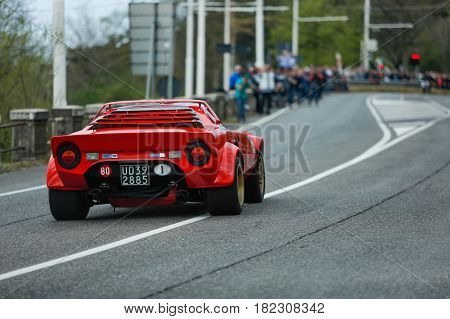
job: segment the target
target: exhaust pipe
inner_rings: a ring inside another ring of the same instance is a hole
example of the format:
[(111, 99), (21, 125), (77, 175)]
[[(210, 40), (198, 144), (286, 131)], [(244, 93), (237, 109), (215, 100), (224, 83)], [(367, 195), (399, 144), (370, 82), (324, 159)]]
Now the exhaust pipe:
[(189, 200), (190, 196), (189, 192), (186, 190), (178, 190), (176, 194), (176, 198), (177, 202), (182, 204), (187, 202)]
[(99, 204), (103, 201), (104, 197), (103, 192), (99, 189), (93, 189), (86, 194), (86, 200), (91, 204), (96, 205), (94, 204)]

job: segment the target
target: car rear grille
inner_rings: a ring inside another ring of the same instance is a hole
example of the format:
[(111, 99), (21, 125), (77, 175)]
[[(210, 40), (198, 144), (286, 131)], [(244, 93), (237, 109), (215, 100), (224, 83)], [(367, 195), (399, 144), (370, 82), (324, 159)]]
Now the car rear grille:
[(163, 108), (129, 109), (117, 109), (111, 112), (101, 116), (93, 121), (91, 128), (94, 129), (113, 127), (150, 127), (171, 126), (204, 127), (196, 112), (190, 108), (186, 107), (165, 107)]

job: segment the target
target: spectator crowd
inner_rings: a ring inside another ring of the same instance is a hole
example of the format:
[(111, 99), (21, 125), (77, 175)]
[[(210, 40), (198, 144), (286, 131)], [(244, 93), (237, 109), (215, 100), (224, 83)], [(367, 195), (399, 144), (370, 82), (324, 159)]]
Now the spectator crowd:
[(273, 68), (269, 65), (259, 68), (252, 66), (245, 70), (241, 65), (236, 65), (232, 74), (229, 80), (229, 89), (234, 92), (237, 109), (237, 117), (240, 122), (245, 122), (246, 118), (245, 114), (248, 107), (248, 98), (249, 94), (253, 95), (255, 103), (255, 109), (258, 114), (269, 114), (274, 107), (279, 108), (296, 103), (301, 103), (306, 100), (309, 105), (318, 105), (324, 93), (333, 89), (334, 90), (347, 91), (347, 85), (344, 77), (339, 77), (336, 68), (326, 67), (317, 67), (313, 66), (302, 68), (297, 68), (295, 59), (286, 51), (278, 59), (277, 68)]
[(273, 108), (279, 108), (296, 103), (306, 103), (311, 106), (318, 106), (321, 99), (325, 93), (332, 91), (348, 91), (348, 83), (359, 84), (386, 84), (420, 85), (424, 93), (430, 93), (432, 87), (443, 89), (450, 89), (450, 78), (446, 74), (434, 72), (418, 73), (410, 73), (385, 67), (374, 70), (364, 71), (360, 69), (346, 70), (339, 72), (336, 66), (311, 66), (300, 68), (296, 66), (296, 60), (289, 51), (284, 51), (277, 59), (277, 68), (267, 65), (260, 67), (251, 66), (245, 69), (240, 65), (236, 65), (229, 81), (229, 88), (236, 102), (238, 122), (246, 122), (246, 110), (250, 108), (248, 101), (249, 94), (254, 96), (254, 108), (258, 114), (269, 114)]
[(376, 70), (364, 71), (360, 69), (351, 70), (346, 72), (346, 76), (350, 82), (355, 83), (384, 84), (393, 84), (420, 85), (424, 93), (431, 93), (431, 88), (446, 89), (450, 89), (450, 76), (444, 73), (429, 71), (422, 73), (413, 73), (395, 69), (383, 68), (380, 70)]

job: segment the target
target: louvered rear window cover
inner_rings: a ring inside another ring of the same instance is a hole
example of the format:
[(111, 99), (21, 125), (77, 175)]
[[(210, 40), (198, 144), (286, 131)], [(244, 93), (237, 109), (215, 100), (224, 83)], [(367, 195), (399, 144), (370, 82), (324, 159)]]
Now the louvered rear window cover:
[(153, 106), (144, 105), (146, 106), (133, 105), (131, 106), (125, 106), (114, 109), (110, 112), (103, 115), (94, 120), (92, 128), (111, 127), (140, 126), (180, 126), (203, 127), (203, 125), (199, 117), (195, 111), (189, 107), (183, 106), (161, 106), (157, 105)]

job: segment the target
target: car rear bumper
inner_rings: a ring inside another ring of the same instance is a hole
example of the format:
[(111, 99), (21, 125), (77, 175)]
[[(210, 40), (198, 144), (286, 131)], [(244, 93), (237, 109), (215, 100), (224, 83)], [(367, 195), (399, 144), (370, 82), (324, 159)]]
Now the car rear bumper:
[[(88, 166), (84, 165), (84, 170), (80, 167), (71, 170), (62, 168), (57, 166), (53, 157), (50, 158), (47, 177), (47, 185), (49, 189), (72, 190), (81, 190), (88, 191), (92, 189), (100, 187), (100, 183), (108, 183), (114, 192), (119, 192), (123, 190), (118, 183), (120, 183), (120, 164), (144, 164), (149, 165), (151, 172), (156, 164), (163, 163), (170, 165), (175, 173), (163, 178), (153, 174), (150, 176), (151, 182), (150, 188), (154, 186), (168, 185), (173, 182), (178, 185), (181, 183), (184, 188), (193, 189), (201, 189), (219, 187), (225, 187), (231, 185), (233, 178), (232, 171), (229, 167), (234, 167), (234, 162), (225, 161), (219, 156), (211, 159), (208, 163), (202, 166), (194, 166), (184, 159), (176, 160), (164, 159), (166, 160), (100, 160), (92, 163)], [(99, 173), (99, 168), (105, 164), (110, 165), (113, 171), (110, 177), (106, 178), (101, 177)]]

